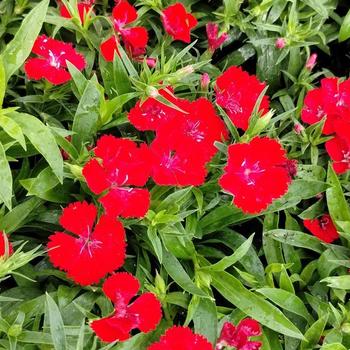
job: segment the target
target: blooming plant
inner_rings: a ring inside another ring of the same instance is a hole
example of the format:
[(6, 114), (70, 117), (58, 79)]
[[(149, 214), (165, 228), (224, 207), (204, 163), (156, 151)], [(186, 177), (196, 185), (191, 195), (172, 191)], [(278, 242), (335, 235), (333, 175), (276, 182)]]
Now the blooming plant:
[(159, 350), (345, 350), (350, 348), (350, 205), (350, 85), (349, 72), (350, 6), (343, 1), (149, 0), (1, 0), (0, 9), (0, 348), (14, 350), (74, 349)]

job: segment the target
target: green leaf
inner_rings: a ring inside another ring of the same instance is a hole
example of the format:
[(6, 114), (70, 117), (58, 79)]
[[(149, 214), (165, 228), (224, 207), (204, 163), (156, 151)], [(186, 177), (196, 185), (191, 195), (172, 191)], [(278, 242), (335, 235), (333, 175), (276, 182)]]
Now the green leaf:
[(50, 331), (53, 343), (55, 350), (66, 350), (67, 348), (66, 336), (63, 322), (61, 314), (59, 309), (57, 305), (50, 295), (46, 292), (46, 310), (49, 320), (50, 327)]
[(0, 224), (0, 230), (1, 230), (7, 233), (10, 233), (15, 231), (22, 226), (25, 222), (29, 215), (42, 204), (42, 200), (35, 197), (33, 197), (27, 200), (16, 206), (13, 210), (8, 213), (1, 219)]
[(300, 350), (310, 350), (314, 349), (317, 345), (321, 337), (328, 320), (328, 313), (318, 320), (306, 331), (305, 335), (305, 339), (301, 344)]
[(294, 246), (309, 249), (319, 253), (322, 253), (325, 249), (320, 240), (312, 235), (297, 231), (281, 229), (277, 229), (275, 230), (271, 230), (263, 233), (268, 237), (270, 237), (282, 243), (288, 244)]
[(349, 10), (344, 18), (341, 26), (339, 32), (339, 37), (338, 35), (339, 42), (341, 42), (346, 40), (350, 38), (350, 10)]
[(254, 234), (252, 234), (241, 246), (237, 248), (233, 254), (225, 257), (218, 262), (214, 264), (207, 267), (202, 268), (207, 269), (211, 271), (223, 271), (234, 264), (242, 259), (248, 252), (252, 244), (253, 238), (254, 238)]
[(217, 330), (217, 314), (216, 305), (214, 301), (206, 298), (200, 298), (199, 303), (194, 314), (193, 319), (195, 332), (204, 335), (212, 344), (216, 344)]
[(261, 288), (256, 291), (262, 294), (280, 307), (291, 312), (296, 314), (302, 317), (306, 320), (311, 324), (313, 323), (313, 319), (309, 313), (303, 301), (298, 297), (292, 293), (282, 289), (274, 288)]
[(2, 54), (3, 61), (6, 62), (5, 69), (6, 80), (8, 81), (15, 71), (21, 67), (31, 52), (34, 43), (41, 30), (46, 14), (49, 3), (49, 0), (44, 0), (37, 5), (27, 14), (15, 36), (12, 40), (6, 47), (6, 48)]
[(101, 94), (96, 85), (93, 81), (89, 81), (85, 89), (80, 101), (74, 118), (72, 131), (76, 133), (72, 136), (72, 141), (73, 145), (78, 149), (76, 150), (81, 150), (84, 144), (91, 141), (93, 136), (97, 133), (97, 125), (99, 117), (99, 106)]
[(216, 272), (212, 274), (212, 284), (223, 297), (249, 316), (255, 319), (263, 325), (270, 328), (275, 331), (294, 338), (301, 339), (305, 339), (298, 329), (280, 310), (261, 297), (245, 288), (241, 282), (238, 279), (226, 272)]
[(329, 277), (322, 279), (321, 282), (323, 282), (327, 283), (328, 287), (333, 288), (345, 290), (350, 290), (350, 275), (342, 275), (344, 276), (339, 276)]
[(5, 69), (2, 56), (0, 54), (0, 110), (3, 103), (3, 100), (5, 95), (7, 82), (6, 83), (6, 78)]
[(208, 297), (208, 295), (196, 286), (191, 279), (184, 269), (181, 264), (172, 254), (168, 252), (164, 248), (163, 253), (163, 265), (170, 277), (181, 287), (186, 291), (194, 295), (197, 295), (203, 297)]
[(350, 221), (350, 209), (348, 204), (345, 198), (341, 185), (337, 176), (331, 164), (329, 164), (328, 167), (327, 180), (330, 186), (326, 191), (326, 196), (327, 200), (328, 210), (334, 222), (335, 221)]
[(331, 343), (333, 344), (328, 344), (324, 345), (319, 349), (321, 350), (347, 350), (347, 348), (343, 345), (339, 343)]
[(6, 154), (3, 146), (0, 142), (0, 199), (5, 203), (6, 207), (10, 210), (12, 209), (12, 190), (13, 186), (12, 175), (11, 171), (10, 166), (6, 157)]
[(26, 150), (26, 144), (24, 136), (21, 128), (15, 121), (0, 112), (0, 126), (10, 137), (14, 139), (21, 145), (24, 150)]
[(63, 161), (61, 153), (53, 135), (49, 127), (45, 126), (39, 119), (31, 115), (24, 113), (13, 112), (7, 115), (14, 120), (22, 129), (22, 131), (39, 153), (41, 153), (46, 160), (61, 183), (63, 182)]

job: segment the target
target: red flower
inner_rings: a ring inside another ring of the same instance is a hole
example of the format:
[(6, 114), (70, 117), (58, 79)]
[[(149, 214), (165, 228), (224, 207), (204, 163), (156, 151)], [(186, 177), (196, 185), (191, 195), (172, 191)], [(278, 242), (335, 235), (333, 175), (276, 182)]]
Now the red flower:
[(13, 248), (11, 242), (9, 242), (7, 235), (2, 231), (0, 231), (0, 259), (4, 256), (6, 257), (12, 254), (13, 252)]
[(118, 138), (109, 135), (105, 135), (100, 138), (94, 151), (96, 156), (101, 159), (101, 162), (94, 158), (89, 161), (83, 168), (83, 174), (91, 191), (98, 195), (107, 190), (109, 191), (99, 199), (105, 209), (107, 214), (112, 216), (133, 217), (143, 217), (148, 210), (150, 202), (149, 190), (129, 187), (132, 186), (144, 186), (148, 180), (151, 170), (151, 155), (147, 145), (143, 144), (139, 147), (132, 140)]
[[(87, 0), (77, 3), (77, 6), (81, 23), (84, 23), (85, 16), (89, 13), (92, 8), (94, 4), (95, 0)], [(60, 15), (63, 17), (69, 19), (73, 17), (65, 5), (60, 1), (59, 0), (59, 5)]]
[(339, 238), (339, 235), (335, 226), (329, 214), (324, 214), (319, 218), (311, 219), (307, 219), (303, 221), (304, 226), (315, 236), (321, 240), (327, 243), (330, 243), (334, 241)]
[(71, 75), (67, 70), (66, 60), (74, 65), (77, 69), (82, 70), (85, 68), (86, 64), (84, 57), (76, 51), (70, 43), (67, 43), (50, 38), (44, 35), (40, 35), (36, 40), (31, 51), (42, 58), (29, 58), (25, 64), (24, 69), (29, 79), (39, 80), (43, 78), (56, 85), (65, 83), (71, 79)]
[(336, 173), (340, 174), (344, 173), (350, 169), (350, 119), (346, 120), (344, 115), (344, 117), (333, 121), (332, 125), (335, 132), (335, 137), (325, 143), (326, 149), (330, 157), (333, 161), (333, 167)]
[[(122, 38), (126, 48), (132, 58), (139, 58), (146, 53), (146, 48), (148, 40), (148, 35), (147, 30), (143, 27), (134, 27), (126, 28), (125, 26), (135, 21), (138, 16), (136, 9), (125, 0), (118, 0), (112, 12), (114, 26), (116, 31)], [(115, 53), (119, 54), (117, 46), (118, 38), (113, 36), (101, 43), (100, 49), (102, 54), (106, 61), (113, 61), (114, 55)]]
[(207, 174), (207, 171), (205, 167), (206, 159), (201, 154), (197, 154), (190, 149), (186, 150), (184, 146), (176, 147), (171, 144), (169, 139), (157, 137), (152, 143), (150, 147), (153, 157), (152, 177), (156, 184), (160, 185), (179, 186), (200, 186), (205, 182), (205, 178)]
[[(244, 130), (247, 130), (252, 112), (258, 97), (265, 87), (265, 83), (261, 83), (255, 76), (251, 76), (239, 67), (232, 66), (219, 76), (216, 82), (215, 90), (216, 92), (216, 100), (217, 104), (224, 108), (230, 118), (235, 126)], [(269, 110), (269, 100), (267, 96), (264, 96), (260, 105), (259, 111), (264, 114)]]
[(260, 324), (258, 322), (252, 319), (247, 318), (247, 319), (242, 320), (236, 328), (232, 323), (226, 322), (224, 324), (219, 338), (216, 346), (216, 350), (220, 350), (226, 346), (234, 347), (238, 350), (259, 350), (263, 344), (261, 342), (251, 341), (250, 342), (249, 337), (262, 335)]
[(103, 285), (103, 291), (108, 298), (114, 303), (115, 309), (114, 313), (110, 316), (92, 322), (91, 327), (96, 334), (101, 340), (106, 342), (121, 341), (129, 339), (131, 330), (138, 329), (142, 332), (146, 333), (154, 330), (161, 319), (162, 315), (160, 302), (153, 293), (145, 293), (140, 296), (131, 304), (129, 304), (131, 299), (135, 296), (140, 288), (139, 282), (135, 277), (128, 273), (117, 273), (106, 279)]
[(209, 22), (206, 26), (206, 31), (208, 39), (208, 47), (211, 52), (213, 52), (221, 46), (229, 37), (228, 33), (224, 33), (219, 36), (218, 34), (219, 30), (219, 26), (215, 23)]
[(338, 78), (325, 78), (321, 80), (321, 87), (316, 89), (310, 90), (307, 94), (304, 101), (304, 106), (302, 110), (301, 119), (308, 124), (313, 124), (319, 122), (321, 119), (326, 118), (323, 133), (330, 134), (334, 132), (334, 123), (341, 119), (347, 119), (350, 112), (350, 79), (343, 82), (340, 82)]
[(119, 51), (117, 46), (118, 40), (116, 36), (113, 36), (108, 39), (102, 42), (102, 43), (100, 46), (100, 50), (103, 57), (107, 62), (111, 62), (114, 60), (114, 56), (115, 54), (120, 55)]
[(159, 342), (153, 344), (149, 346), (147, 350), (213, 350), (212, 346), (204, 336), (197, 334), (193, 333), (189, 327), (183, 327), (173, 326), (166, 331), (164, 335), (160, 338)]
[[(128, 115), (128, 118), (131, 124), (133, 124), (137, 129), (142, 131), (151, 130), (156, 131), (158, 128), (167, 123), (178, 115), (179, 115), (179, 111), (158, 101), (154, 98), (150, 97), (143, 102), (140, 101), (136, 103), (135, 107), (131, 109)], [(161, 96), (170, 102), (177, 105), (179, 100), (173, 95), (173, 91), (171, 87), (166, 88), (158, 91), (159, 95)]]
[(281, 146), (277, 140), (266, 137), (256, 137), (248, 143), (241, 143), (230, 145), (228, 149), (228, 162), (225, 168), (225, 174), (220, 178), (219, 183), (223, 189), (234, 195), (233, 203), (244, 212), (253, 214), (258, 213), (266, 209), (272, 202), (272, 201), (281, 197), (285, 194), (291, 181), (290, 168), (285, 150)]
[(185, 154), (191, 152), (205, 161), (209, 161), (217, 152), (217, 148), (213, 145), (215, 141), (221, 141), (228, 138), (228, 134), (224, 123), (217, 114), (211, 102), (204, 98), (199, 98), (197, 101), (191, 102), (184, 100), (178, 102), (179, 107), (187, 114), (180, 114), (157, 129), (157, 138), (162, 138), (164, 143), (168, 143), (177, 150)]
[(123, 265), (125, 257), (125, 233), (122, 224), (118, 221), (106, 215), (102, 215), (94, 227), (97, 215), (97, 208), (92, 204), (85, 202), (74, 202), (64, 209), (60, 219), (60, 223), (64, 229), (72, 233), (73, 235), (62, 232), (57, 232), (49, 237), (48, 250), (49, 257), (53, 265), (67, 272), (68, 276), (78, 284), (85, 285), (96, 283), (108, 273), (110, 273), (119, 268)]
[(163, 10), (161, 18), (165, 30), (168, 34), (172, 36), (174, 40), (179, 40), (189, 44), (191, 40), (190, 35), (191, 29), (197, 25), (197, 20), (192, 14), (187, 12), (186, 9), (182, 3), (176, 3), (170, 6)]

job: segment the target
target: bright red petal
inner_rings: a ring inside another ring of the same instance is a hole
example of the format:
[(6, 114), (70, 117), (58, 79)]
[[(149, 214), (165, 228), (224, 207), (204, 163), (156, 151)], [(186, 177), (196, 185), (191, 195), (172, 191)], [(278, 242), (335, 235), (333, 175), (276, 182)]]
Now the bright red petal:
[(118, 50), (117, 43), (118, 42), (116, 37), (114, 36), (111, 37), (103, 42), (102, 43), (100, 46), (100, 50), (103, 57), (106, 61), (111, 62), (115, 59), (114, 58), (115, 54), (120, 55)]
[(96, 159), (91, 159), (84, 167), (82, 171), (83, 176), (84, 176), (88, 186), (93, 193), (98, 194), (99, 194), (108, 188), (109, 188), (110, 184), (107, 180), (107, 176), (104, 170), (104, 169)]
[(112, 13), (116, 30), (119, 31), (127, 24), (128, 24), (136, 20), (138, 16), (137, 13), (136, 9), (125, 0), (118, 0), (115, 7), (113, 9)]
[(118, 187), (120, 188), (113, 189), (99, 200), (102, 204), (105, 209), (106, 213), (114, 217), (119, 216), (126, 218), (141, 218), (145, 216), (149, 208), (150, 204), (150, 195), (149, 191), (145, 189), (134, 188)]
[(248, 337), (254, 336), (258, 336), (262, 334), (261, 326), (260, 325), (256, 320), (248, 318), (245, 319), (244, 319), (238, 324), (237, 328), (237, 332), (242, 332)]
[(92, 329), (101, 340), (105, 342), (122, 341), (126, 340), (130, 337), (130, 333), (132, 326), (129, 320), (125, 319), (120, 319), (112, 317), (103, 318), (99, 320), (93, 321), (90, 325)]
[(85, 202), (79, 202), (69, 203), (68, 207), (64, 208), (62, 214), (60, 218), (60, 223), (66, 230), (79, 235), (85, 235), (88, 230), (92, 231), (97, 214), (97, 208), (93, 204), (89, 204)]
[(138, 316), (138, 324), (137, 328), (141, 331), (146, 333), (152, 330), (154, 330), (162, 318), (161, 303), (153, 293), (144, 293), (133, 302), (128, 308), (128, 312)]
[(0, 231), (0, 258), (6, 254), (7, 254), (7, 256), (11, 255), (13, 252), (13, 248), (11, 243), (8, 239), (7, 235), (2, 231)]
[(148, 33), (145, 27), (133, 27), (131, 28), (124, 29), (121, 31), (121, 35), (124, 43), (127, 49), (130, 53), (132, 57), (137, 57), (145, 54), (146, 52), (146, 48), (148, 40)]
[(117, 272), (111, 276), (106, 279), (103, 285), (103, 291), (108, 298), (115, 303), (120, 302), (120, 296), (122, 296), (125, 304), (128, 304), (131, 299), (135, 296), (140, 288), (140, 284), (137, 278), (129, 273), (125, 272)]

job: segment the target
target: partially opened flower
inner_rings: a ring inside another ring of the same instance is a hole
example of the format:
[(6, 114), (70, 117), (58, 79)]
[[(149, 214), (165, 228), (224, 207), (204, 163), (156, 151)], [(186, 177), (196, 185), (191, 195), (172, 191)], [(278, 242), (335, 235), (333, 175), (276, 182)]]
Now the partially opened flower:
[(11, 243), (8, 239), (7, 235), (2, 231), (0, 231), (0, 259), (3, 257), (7, 257), (13, 253), (13, 248)]
[(143, 217), (148, 210), (150, 203), (150, 195), (147, 189), (132, 187), (134, 186), (141, 187), (145, 185), (150, 175), (152, 163), (151, 154), (146, 144), (141, 144), (140, 147), (134, 142), (128, 139), (117, 138), (110, 135), (103, 135), (97, 142), (97, 146), (94, 150), (96, 157), (90, 160), (83, 168), (83, 174), (91, 191), (97, 194), (104, 194), (99, 200), (105, 208), (107, 214), (113, 216), (121, 216), (126, 218), (133, 217)]
[(67, 272), (69, 278), (82, 285), (88, 285), (99, 282), (107, 273), (111, 273), (123, 265), (125, 258), (125, 233), (122, 224), (117, 220), (109, 216), (102, 215), (97, 222), (97, 208), (92, 204), (85, 202), (75, 202), (64, 208), (59, 222), (68, 233), (64, 232), (57, 232), (49, 237), (48, 249), (48, 253), (50, 260), (55, 267)]
[(250, 341), (250, 337), (258, 336), (262, 334), (260, 324), (256, 320), (252, 319), (246, 318), (239, 323), (236, 328), (231, 322), (225, 322), (221, 331), (221, 333), (216, 346), (216, 350), (220, 350), (227, 346), (233, 347), (238, 350), (259, 350), (263, 343), (255, 341)]
[(191, 39), (190, 37), (192, 28), (194, 28), (197, 24), (197, 20), (192, 14), (187, 12), (185, 6), (181, 3), (177, 2), (163, 10), (161, 18), (165, 30), (174, 40), (178, 40), (182, 41), (186, 43), (190, 43)]
[[(91, 11), (95, 2), (95, 0), (82, 0), (84, 1), (80, 1), (77, 3), (77, 7), (81, 23), (85, 24), (84, 23), (86, 15)], [(70, 19), (72, 16), (70, 12), (66, 6), (60, 1), (58, 1), (59, 5), (60, 14), (62, 17)]]
[(321, 240), (327, 243), (331, 243), (340, 237), (335, 226), (329, 214), (325, 214), (321, 216), (321, 217), (313, 219), (307, 219), (303, 221), (305, 227), (315, 236)]
[[(146, 28), (140, 26), (134, 27), (126, 27), (136, 20), (138, 16), (136, 9), (126, 0), (117, 0), (112, 12), (112, 18), (114, 26), (116, 32), (122, 39), (126, 49), (132, 58), (136, 58), (139, 60), (141, 56), (145, 54), (148, 40), (148, 33)], [(113, 61), (114, 55), (115, 53), (119, 55), (117, 44), (119, 42), (118, 37), (112, 36), (103, 42), (100, 47), (101, 52), (106, 61)]]
[(290, 164), (286, 156), (286, 152), (277, 140), (266, 137), (256, 137), (247, 143), (239, 143), (228, 146), (228, 161), (225, 169), (225, 174), (220, 178), (219, 183), (222, 188), (233, 195), (233, 203), (244, 212), (253, 214), (258, 213), (264, 210), (275, 200), (283, 196), (287, 191), (291, 181)]
[(206, 30), (208, 41), (208, 47), (209, 51), (213, 52), (221, 46), (229, 37), (230, 36), (226, 33), (221, 33), (223, 34), (219, 35), (219, 25), (215, 23), (209, 22), (206, 26)]
[(55, 85), (66, 83), (71, 79), (71, 76), (67, 69), (67, 65), (66, 61), (68, 61), (81, 71), (85, 68), (86, 64), (84, 57), (75, 50), (71, 44), (50, 38), (45, 35), (41, 35), (36, 40), (32, 49), (32, 52), (41, 57), (39, 58), (29, 58), (24, 65), (24, 69), (29, 79), (39, 80), (43, 78)]
[[(223, 108), (224, 108), (230, 118), (235, 126), (244, 130), (248, 129), (250, 118), (257, 100), (264, 89), (266, 85), (258, 80), (255, 75), (250, 75), (239, 67), (232, 66), (219, 76), (216, 82), (215, 90), (216, 94), (216, 103)], [(264, 96), (261, 102), (259, 111), (262, 115), (269, 111), (269, 100), (267, 96)]]
[(173, 326), (166, 331), (164, 335), (162, 335), (159, 341), (149, 346), (147, 350), (213, 350), (213, 347), (205, 337), (199, 334), (193, 333), (190, 328), (186, 327)]
[(140, 287), (139, 281), (135, 277), (128, 273), (121, 272), (113, 275), (106, 279), (103, 285), (103, 291), (108, 298), (113, 302), (115, 309), (112, 315), (98, 320), (93, 321), (90, 325), (93, 330), (100, 339), (105, 342), (123, 341), (131, 337), (130, 331), (137, 329), (145, 333), (154, 330), (162, 318), (161, 305), (156, 296), (152, 293), (144, 293), (138, 297), (130, 304), (131, 299), (135, 297)]

